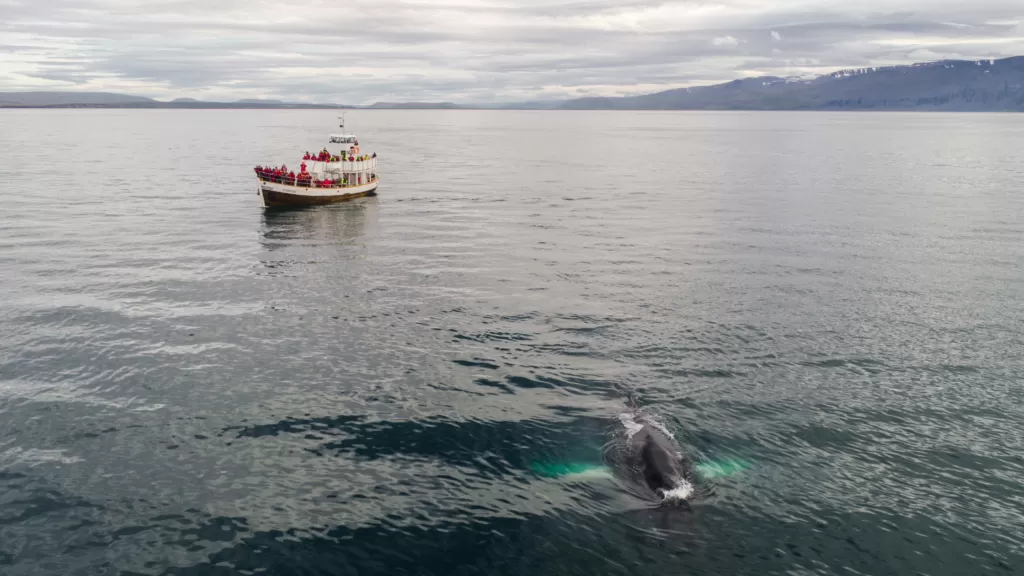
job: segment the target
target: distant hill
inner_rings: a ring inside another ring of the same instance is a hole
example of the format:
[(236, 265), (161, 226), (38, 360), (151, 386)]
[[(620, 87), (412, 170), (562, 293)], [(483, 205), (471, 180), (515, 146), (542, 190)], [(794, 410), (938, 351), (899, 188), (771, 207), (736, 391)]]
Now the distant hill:
[(129, 105), (121, 107), (170, 108), (205, 109), (325, 109), (352, 108), (352, 106), (345, 106), (333, 104), (319, 104), (291, 103), (275, 100), (244, 99), (232, 102), (224, 102), (202, 101), (189, 98), (181, 98), (166, 102), (156, 102), (146, 105)]
[(0, 107), (8, 106), (33, 107), (88, 105), (99, 105), (152, 104), (158, 102), (149, 98), (119, 94), (96, 92), (0, 92)]
[(494, 104), (482, 105), (481, 108), (494, 109), (517, 110), (550, 110), (559, 108), (565, 101), (563, 100), (539, 100), (537, 101), (530, 101)]
[(558, 109), (665, 110), (742, 109), (747, 110), (908, 110), (989, 111), (1024, 111), (1024, 56), (997, 60), (965, 61), (952, 60), (903, 66), (881, 67), (846, 70), (809, 79), (792, 79), (773, 77), (748, 78), (718, 85), (676, 89), (641, 96), (610, 98), (584, 98), (563, 102)]
[(66, 108), (77, 107), (100, 108), (174, 108), (197, 109), (281, 108), (298, 109), (323, 109), (352, 108), (352, 106), (342, 106), (334, 104), (318, 104), (288, 103), (277, 100), (246, 99), (233, 102), (216, 102), (202, 101), (191, 98), (179, 98), (169, 101), (160, 101), (150, 98), (109, 93), (89, 92), (0, 92), (0, 107), (59, 107)]
[(450, 102), (405, 102), (401, 103), (385, 102), (377, 102), (367, 107), (373, 109), (459, 109), (463, 107)]

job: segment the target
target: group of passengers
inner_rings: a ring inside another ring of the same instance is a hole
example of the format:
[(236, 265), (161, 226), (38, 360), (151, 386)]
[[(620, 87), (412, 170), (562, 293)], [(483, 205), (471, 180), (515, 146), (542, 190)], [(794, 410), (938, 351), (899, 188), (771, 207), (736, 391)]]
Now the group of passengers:
[(316, 154), (311, 154), (307, 151), (303, 157), (303, 160), (309, 160), (323, 162), (337, 162), (346, 160), (350, 162), (357, 161), (364, 161), (372, 158), (376, 158), (376, 152), (369, 156), (365, 155), (359, 155), (357, 146), (350, 148), (347, 154), (343, 151), (340, 155), (333, 155), (325, 148)]
[(280, 167), (268, 167), (258, 166), (254, 169), (256, 173), (261, 180), (296, 186), (324, 188), (329, 188), (347, 185), (346, 178), (342, 178), (333, 180), (327, 179), (322, 180), (313, 178), (311, 173), (307, 172), (305, 163), (302, 163), (299, 175), (289, 170), (285, 164)]
[(325, 148), (318, 153), (319, 154), (312, 155), (307, 151), (303, 157), (303, 160), (309, 160), (325, 162), (336, 162), (341, 160), (341, 156), (337, 155), (333, 155)]

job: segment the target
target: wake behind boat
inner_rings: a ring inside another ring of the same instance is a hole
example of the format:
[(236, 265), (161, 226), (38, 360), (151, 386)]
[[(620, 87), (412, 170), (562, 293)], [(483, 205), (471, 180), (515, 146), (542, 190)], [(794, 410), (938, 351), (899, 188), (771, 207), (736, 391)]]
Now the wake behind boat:
[[(326, 148), (315, 154), (306, 153), (303, 157), (298, 173), (283, 165), (279, 167), (258, 166), (254, 169), (259, 180), (258, 191), (263, 207), (300, 206), (334, 203), (364, 196), (375, 195), (379, 180), (376, 174), (377, 160), (376, 154), (369, 155), (361, 153), (358, 141), (353, 134), (330, 134), (329, 144), (340, 145), (340, 149), (337, 153)], [(340, 127), (344, 130), (344, 120), (342, 116)]]

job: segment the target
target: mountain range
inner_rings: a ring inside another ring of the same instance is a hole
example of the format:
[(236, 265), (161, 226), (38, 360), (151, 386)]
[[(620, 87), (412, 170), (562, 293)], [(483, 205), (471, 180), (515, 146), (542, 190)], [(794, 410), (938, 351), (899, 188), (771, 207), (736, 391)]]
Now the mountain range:
[(559, 109), (669, 110), (901, 110), (910, 109), (964, 111), (1024, 111), (1024, 56), (998, 60), (966, 61), (944, 61), (903, 66), (879, 67), (844, 70), (810, 79), (767, 77), (748, 78), (712, 86), (674, 89), (647, 95), (615, 98), (583, 98), (559, 103)]
[(353, 106), (344, 106), (333, 104), (319, 104), (291, 103), (275, 100), (246, 99), (229, 102), (220, 102), (202, 101), (191, 98), (178, 98), (167, 102), (145, 97), (99, 92), (0, 92), (0, 108), (187, 108), (270, 108), (274, 109), (285, 108), (353, 108)]
[(555, 101), (537, 101), (484, 105), (459, 105), (448, 102), (380, 102), (367, 106), (292, 103), (275, 100), (240, 100), (232, 102), (209, 102), (186, 98), (164, 101), (144, 97), (106, 93), (80, 92), (0, 92), (0, 107), (193, 108), (315, 108), (428, 109), (535, 109), (584, 110), (934, 110), (957, 111), (1024, 111), (1024, 60), (1024, 56), (993, 60), (968, 61), (950, 60), (901, 66), (875, 67), (844, 70), (812, 78), (759, 77), (742, 79), (716, 85), (673, 89), (646, 95), (622, 97), (593, 97)]

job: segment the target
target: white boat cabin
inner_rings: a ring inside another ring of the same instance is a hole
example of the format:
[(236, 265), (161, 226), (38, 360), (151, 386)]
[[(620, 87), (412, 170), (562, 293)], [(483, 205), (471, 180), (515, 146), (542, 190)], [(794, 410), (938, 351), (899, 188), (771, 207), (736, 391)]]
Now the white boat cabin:
[(348, 186), (361, 185), (374, 181), (376, 177), (377, 160), (375, 156), (360, 153), (356, 136), (351, 134), (330, 134), (329, 139), (329, 144), (340, 145), (341, 150), (337, 152), (326, 149), (323, 150), (333, 157), (328, 161), (316, 160), (315, 155), (311, 158), (303, 158), (302, 164), (308, 172), (318, 179), (325, 178), (333, 180), (341, 180)]

